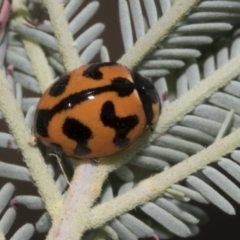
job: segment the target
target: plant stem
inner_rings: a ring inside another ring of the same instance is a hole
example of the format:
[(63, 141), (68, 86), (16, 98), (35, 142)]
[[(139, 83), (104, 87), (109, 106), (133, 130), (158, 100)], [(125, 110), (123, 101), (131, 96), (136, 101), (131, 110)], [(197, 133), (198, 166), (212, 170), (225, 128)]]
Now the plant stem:
[(22, 38), (26, 52), (32, 64), (33, 69), (36, 76), (37, 77), (41, 92), (44, 92), (50, 85), (54, 80), (52, 72), (51, 72), (45, 55), (42, 49), (39, 44), (25, 38)]
[(227, 84), (232, 79), (240, 74), (240, 55), (228, 61), (227, 63), (217, 70), (211, 75), (203, 80), (193, 88), (185, 94), (173, 102), (168, 106), (164, 108), (160, 117), (157, 125), (155, 129), (158, 135), (153, 136), (152, 140), (159, 135), (161, 135), (183, 118), (186, 114), (193, 110), (196, 106), (212, 95), (216, 91), (220, 88)]
[[(185, 178), (189, 175), (230, 152), (240, 145), (240, 138), (239, 134), (240, 130), (238, 131), (216, 143), (215, 143), (205, 150), (193, 156), (179, 164), (153, 177), (142, 182), (134, 189), (125, 194), (94, 208), (91, 213), (91, 219), (87, 222), (81, 225), (82, 233), (88, 228), (85, 227), (91, 224), (91, 228), (97, 228), (104, 224), (108, 221), (144, 203), (157, 197), (173, 184)], [(227, 83), (236, 76), (240, 74), (240, 55), (231, 60), (221, 68), (205, 79), (183, 96), (165, 108), (160, 118), (157, 128), (158, 133), (151, 139), (154, 140), (157, 136), (161, 135), (184, 116), (187, 113), (195, 108), (195, 106), (208, 97), (215, 91)], [(122, 155), (125, 161), (135, 154), (144, 144), (148, 136), (143, 136), (133, 147), (126, 151), (126, 155)], [(119, 163), (117, 158), (115, 158), (114, 162)]]
[(88, 224), (89, 220), (89, 216), (90, 208), (100, 194), (102, 185), (107, 176), (109, 172), (110, 167), (103, 162), (99, 164), (93, 164), (88, 160), (85, 161), (81, 160), (78, 164), (74, 173), (74, 177), (69, 188), (64, 204), (63, 208), (60, 215), (58, 219), (53, 222), (53, 225), (49, 233), (47, 238), (48, 240), (52, 239), (63, 240), (69, 239), (74, 240), (78, 240), (82, 226), (88, 227), (86, 223)]
[(0, 240), (5, 240), (5, 237), (1, 229), (0, 231)]
[(81, 161), (73, 159), (72, 160), (76, 167), (74, 173), (74, 177), (71, 183), (70, 187), (68, 191), (65, 199), (63, 208), (57, 220), (53, 222), (53, 225), (47, 237), (47, 240), (62, 240), (64, 239), (79, 240), (81, 236), (89, 227), (89, 215), (92, 206), (95, 201), (100, 195), (102, 186), (104, 181), (110, 172), (114, 170), (123, 164), (129, 159), (137, 153), (147, 142), (147, 140), (151, 133), (152, 132), (148, 131), (131, 147), (131, 151), (128, 149), (124, 150), (113, 156), (108, 157), (103, 159), (100, 159), (100, 163), (95, 165), (91, 164), (89, 160)]
[(63, 4), (59, 1), (53, 0), (44, 0), (44, 3), (48, 11), (50, 18), (53, 30), (57, 38), (58, 42), (59, 50), (62, 54), (65, 67), (66, 67), (67, 71), (71, 71), (80, 66), (82, 64), (81, 63), (78, 52), (74, 46), (74, 42), (72, 34), (69, 28), (69, 25), (65, 15), (64, 10)]
[(61, 209), (62, 205), (62, 198), (60, 193), (57, 188), (53, 179), (48, 172), (46, 165), (42, 156), (38, 149), (31, 146), (28, 142), (32, 136), (30, 131), (26, 125), (24, 119), (22, 112), (20, 110), (7, 81), (3, 74), (3, 73), (0, 69), (0, 108), (11, 131), (18, 146), (21, 150), (25, 161), (28, 167), (32, 177), (45, 204), (48, 211), (52, 218), (56, 217), (59, 213), (59, 209)]
[(188, 14), (191, 9), (201, 0), (181, 0), (176, 2), (171, 9), (158, 20), (145, 35), (141, 37), (129, 51), (123, 55), (121, 59), (118, 62), (126, 66), (132, 70), (142, 61), (144, 57), (154, 50), (159, 42), (161, 42), (169, 33), (179, 22), (183, 18)]
[[(54, 81), (52, 72), (50, 70), (48, 62), (46, 57), (40, 45), (37, 43), (31, 40), (24, 37), (20, 38), (22, 40), (27, 54), (32, 64), (33, 69), (36, 76), (38, 80), (41, 91), (44, 92), (49, 85)], [(25, 4), (25, 0), (14, 0), (12, 5), (12, 9), (15, 16), (14, 16), (17, 22), (21, 23), (28, 24), (24, 18), (24, 16), (30, 17), (29, 14), (28, 9), (27, 9)]]
[(207, 165), (217, 160), (221, 157), (231, 152), (235, 149), (240, 146), (240, 128), (234, 132), (226, 137), (214, 143), (204, 150), (196, 154), (176, 165), (167, 170), (160, 173), (139, 183), (136, 187), (126, 193), (115, 198), (105, 203), (99, 205), (93, 208), (91, 212), (91, 217), (89, 223), (91, 228), (97, 228), (101, 226), (107, 222), (124, 213), (131, 210), (140, 205), (152, 200), (156, 198), (170, 187), (175, 183), (180, 181), (184, 179), (193, 173), (203, 168)]

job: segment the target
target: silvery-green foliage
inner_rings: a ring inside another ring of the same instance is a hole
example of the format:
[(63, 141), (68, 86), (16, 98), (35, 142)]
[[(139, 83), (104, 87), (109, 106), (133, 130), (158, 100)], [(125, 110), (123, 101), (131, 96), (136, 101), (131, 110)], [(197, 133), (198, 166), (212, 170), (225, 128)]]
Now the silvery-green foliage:
[[(240, 15), (240, 1), (215, 1), (202, 1), (164, 40), (154, 47), (154, 51), (145, 58), (137, 67), (138, 71), (152, 80), (157, 88), (163, 107), (182, 95), (231, 59), (240, 53), (239, 21)], [(194, 202), (205, 204), (212, 203), (228, 214), (235, 214), (235, 210), (230, 202), (229, 198), (240, 204), (240, 193), (239, 184), (233, 183), (232, 178), (240, 183), (240, 152), (236, 150), (228, 156), (222, 157), (217, 163), (219, 167), (213, 166), (207, 166), (201, 171), (205, 177), (197, 174), (192, 175), (187, 178), (184, 186), (177, 183), (156, 199), (137, 208), (138, 213), (127, 213), (114, 219), (100, 229), (94, 230), (90, 233), (98, 240), (100, 235), (108, 239), (135, 239), (149, 237), (156, 239), (168, 239), (175, 235), (182, 237), (188, 237), (193, 236), (201, 230), (197, 224), (206, 222), (207, 216), (199, 207), (194, 206)], [(120, 195), (136, 186), (142, 179), (162, 171), (202, 150), (215, 141), (233, 131), (240, 126), (240, 80), (236, 78), (187, 115), (164, 135), (159, 137), (131, 159), (129, 163), (116, 170), (113, 175), (114, 181), (110, 177), (105, 185), (99, 202), (104, 202), (111, 199), (116, 195)], [(34, 114), (39, 97), (29, 97), (24, 94), (23, 89), (39, 94), (40, 90), (30, 61), (26, 53), (20, 37), (26, 37), (40, 44), (46, 53), (51, 70), (56, 77), (64, 73), (65, 69), (61, 55), (49, 20), (44, 20), (41, 24), (25, 25), (11, 18), (8, 26), (0, 35), (0, 66), (5, 73), (20, 108), (25, 115), (26, 124), (32, 129)], [(100, 22), (92, 23), (84, 30), (92, 17), (96, 14), (101, 4), (108, 4), (102, 1), (64, 0), (65, 12), (82, 63), (88, 63), (96, 57), (101, 61), (111, 61), (108, 49), (100, 35), (108, 26)], [(171, 8), (174, 1), (168, 0), (118, 0), (119, 22), (115, 23), (121, 30), (124, 52), (128, 52), (134, 45), (138, 39), (143, 37), (150, 28)], [(15, 188), (13, 184), (7, 183), (2, 186), (0, 191), (1, 213), (0, 227), (5, 235), (9, 232), (17, 214), (16, 210), (12, 207), (7, 207), (9, 202), (13, 205), (21, 205), (32, 211), (46, 208), (39, 196), (21, 195), (13, 195)], [(46, 211), (36, 223), (23, 223), (21, 228), (11, 236), (11, 239), (30, 239), (34, 232), (45, 233), (50, 229), (51, 223), (49, 215)], [(9, 163), (1, 159), (0, 166), (0, 176), (9, 180), (25, 181), (31, 183), (32, 179), (27, 168)], [(16, 151), (17, 146), (11, 134), (6, 132), (0, 132), (0, 147)], [(67, 181), (61, 173), (56, 179), (56, 183), (62, 194), (67, 189)], [(28, 1), (29, 10), (33, 9), (37, 2), (45, 12), (42, 0)], [(55, 171), (53, 165), (48, 165), (49, 171), (54, 177)], [(221, 191), (225, 192), (224, 197)]]

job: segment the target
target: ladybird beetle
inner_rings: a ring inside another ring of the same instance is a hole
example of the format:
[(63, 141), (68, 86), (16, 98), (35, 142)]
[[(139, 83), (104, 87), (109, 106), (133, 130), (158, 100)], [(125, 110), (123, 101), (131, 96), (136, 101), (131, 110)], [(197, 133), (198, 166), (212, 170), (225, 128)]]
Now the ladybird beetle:
[(61, 77), (47, 89), (40, 99), (37, 107), (34, 130), (37, 138), (46, 145), (69, 156), (82, 159), (97, 159), (114, 154), (132, 145), (144, 131), (152, 127), (157, 120), (160, 112), (160, 103), (158, 94), (152, 83), (137, 73), (130, 72), (126, 67), (115, 62), (102, 62), (82, 66), (71, 72), (66, 74)]

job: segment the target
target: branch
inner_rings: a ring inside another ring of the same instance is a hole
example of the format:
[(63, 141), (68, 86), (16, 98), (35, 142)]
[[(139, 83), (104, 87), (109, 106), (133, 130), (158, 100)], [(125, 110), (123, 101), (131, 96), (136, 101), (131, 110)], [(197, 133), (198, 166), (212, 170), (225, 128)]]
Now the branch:
[[(89, 218), (89, 214), (90, 208), (99, 196), (101, 192), (102, 185), (104, 181), (108, 175), (109, 167), (103, 161), (99, 164), (93, 164), (88, 160), (85, 161), (79, 160), (80, 164), (76, 169), (74, 173), (74, 177), (71, 183), (66, 197), (64, 201), (64, 205), (62, 210), (57, 221), (54, 221), (53, 225), (48, 235), (47, 239), (52, 239), (64, 240), (66, 239), (77, 240), (79, 239), (81, 227), (85, 221)], [(81, 218), (78, 217), (81, 216)]]
[[(91, 206), (97, 196), (97, 194), (90, 198), (86, 193), (86, 199), (90, 199), (90, 204), (84, 200), (85, 198), (81, 198), (79, 194), (75, 194), (79, 191), (81, 192), (85, 187), (85, 181), (76, 180), (68, 192), (67, 197), (69, 203), (73, 202), (73, 199), (79, 199), (76, 204), (81, 207), (75, 208), (69, 213), (65, 210), (63, 210), (61, 216), (68, 220), (68, 224), (72, 226), (68, 233), (63, 228), (64, 224), (60, 219), (54, 223), (53, 227), (47, 239), (53, 239), (57, 237), (61, 237), (63, 239), (70, 235), (72, 239), (78, 239), (89, 226), (95, 227), (98, 223), (92, 224), (87, 213)], [(143, 147), (143, 146), (147, 141), (148, 135), (146, 134), (145, 136), (141, 137), (139, 141), (132, 147), (113, 157), (106, 158), (101, 160), (101, 166), (103, 163), (110, 164), (102, 170), (102, 174), (105, 176), (111, 171), (119, 166), (125, 162)], [(161, 130), (161, 134), (165, 131), (178, 120), (180, 120), (179, 116), (174, 115), (174, 117), (167, 117), (168, 109), (162, 113), (168, 123), (167, 127), (166, 127)], [(200, 101), (209, 96), (210, 92), (203, 87), (207, 91), (201, 91), (201, 98), (196, 97), (195, 104), (199, 103)], [(87, 179), (89, 181), (87, 185), (90, 190), (94, 184), (94, 179), (96, 172), (91, 174), (91, 177)], [(228, 79), (225, 79), (225, 83), (231, 79), (232, 75), (237, 74), (235, 70), (234, 74), (228, 72)], [(216, 90), (224, 84), (220, 82), (220, 85), (215, 86), (214, 91), (211, 87), (211, 93)], [(195, 106), (192, 102), (192, 106), (187, 108), (186, 112), (192, 110)], [(182, 109), (182, 113), (181, 118), (184, 114), (183, 113), (186, 106)], [(79, 216), (79, 209), (84, 209)], [(72, 219), (73, 223), (69, 224), (69, 219)], [(81, 177), (78, 173), (77, 179), (81, 179)], [(178, 100), (177, 104), (181, 104), (181, 100)], [(98, 186), (101, 186), (100, 182), (98, 180)], [(79, 189), (74, 193), (73, 189)], [(126, 210), (126, 204), (122, 203), (125, 207)], [(76, 172), (81, 172), (80, 170), (76, 170)], [(74, 215), (74, 211), (78, 213)], [(75, 184), (79, 185), (76, 188)], [(105, 180), (103, 177), (101, 181)], [(105, 220), (109, 217), (106, 216)], [(109, 213), (104, 213), (107, 215)], [(186, 99), (188, 98), (186, 95)], [(126, 63), (123, 64), (127, 65)], [(67, 205), (67, 199), (66, 202)]]
[(44, 53), (42, 49), (39, 44), (35, 42), (30, 40), (31, 39), (22, 38), (26, 52), (29, 58), (40, 87), (41, 92), (44, 92), (50, 85), (54, 80), (52, 73), (50, 70), (48, 62)]
[[(100, 159), (100, 163), (97, 165), (93, 165), (87, 160), (85, 161), (81, 160), (81, 161), (72, 159), (75, 163), (76, 167), (71, 185), (68, 191), (65, 199), (63, 208), (58, 218), (53, 224), (48, 236), (47, 235), (47, 240), (58, 239), (58, 240), (67, 239), (76, 240), (80, 239), (81, 235), (89, 228), (89, 216), (90, 208), (101, 192), (101, 188), (104, 181), (110, 172), (114, 170), (124, 163), (133, 156), (146, 144), (147, 140), (150, 135), (150, 131), (144, 134), (130, 149), (125, 150), (111, 157), (108, 157), (104, 159)], [(72, 226), (67, 228), (64, 226)]]
[[(52, 73), (49, 67), (48, 61), (42, 49), (39, 44), (31, 40), (24, 37), (22, 37), (22, 40), (27, 54), (32, 64), (33, 69), (37, 79), (38, 80), (41, 91), (44, 92), (50, 84), (54, 81)], [(12, 6), (12, 10), (14, 14), (17, 21), (21, 23), (28, 24), (24, 18), (23, 16), (28, 16), (29, 18), (29, 14), (25, 4), (25, 0), (14, 0)]]
[(0, 231), (0, 240), (6, 240), (4, 235), (1, 229)]
[(129, 51), (123, 55), (121, 59), (118, 62), (126, 66), (131, 70), (135, 68), (143, 59), (147, 55), (155, 49), (158, 44), (162, 41), (179, 22), (183, 18), (188, 14), (191, 9), (201, 0), (183, 0), (181, 1), (176, 1), (172, 8), (157, 21), (145, 35), (141, 37)]
[(113, 199), (105, 203), (99, 205), (93, 208), (91, 212), (91, 217), (89, 223), (92, 228), (97, 228), (116, 217), (126, 212), (131, 210), (140, 205), (152, 200), (156, 198), (160, 195), (175, 183), (180, 181), (184, 179), (193, 173), (203, 168), (207, 165), (217, 160), (221, 157), (231, 152), (235, 149), (240, 146), (240, 128), (233, 133), (226, 137), (216, 142), (204, 150), (165, 171), (147, 179), (141, 182), (133, 189), (124, 194)]
[(44, 3), (48, 11), (50, 18), (53, 30), (57, 38), (58, 42), (59, 49), (62, 54), (65, 67), (66, 67), (67, 71), (69, 71), (73, 70), (81, 65), (80, 59), (77, 51), (75, 47), (74, 46), (74, 42), (72, 34), (69, 28), (69, 25), (65, 15), (63, 5), (60, 1), (52, 0), (44, 0)]
[[(59, 209), (62, 205), (62, 197), (55, 184), (52, 177), (48, 173), (45, 162), (41, 154), (37, 148), (31, 147), (28, 143), (28, 141), (32, 136), (30, 131), (25, 124), (22, 114), (18, 107), (15, 99), (11, 92), (8, 97), (10, 99), (8, 100), (1, 95), (4, 101), (0, 102), (1, 110), (5, 116), (7, 122), (19, 147), (22, 151), (25, 161), (34, 180), (38, 188), (38, 190), (52, 218), (57, 215), (58, 215)], [(24, 44), (27, 53), (30, 58), (36, 76), (39, 80), (41, 89), (42, 90), (48, 86), (53, 78), (46, 58), (41, 47), (37, 44), (27, 39), (23, 39)], [(25, 0), (14, 0), (12, 5), (13, 13), (16, 15), (17, 21), (25, 21), (23, 16), (28, 16), (27, 9), (25, 5)], [(9, 88), (8, 84), (6, 80), (2, 75), (1, 83), (5, 85), (7, 89)], [(52, 197), (57, 204), (54, 207), (54, 202), (52, 202)], [(4, 106), (6, 110), (4, 114)], [(17, 123), (13, 123), (17, 121), (15, 120), (18, 119)], [(1, 88), (2, 91), (5, 88)]]
[(157, 136), (156, 135), (152, 137), (153, 141), (159, 135), (161, 135), (183, 118), (186, 114), (193, 110), (196, 106), (212, 95), (217, 90), (225, 85), (232, 80), (232, 79), (240, 74), (240, 55), (228, 61), (227, 63), (217, 70), (211, 75), (203, 80), (193, 88), (185, 94), (173, 102), (168, 106), (164, 108), (160, 117), (157, 125), (154, 132), (157, 132)]
[(56, 187), (53, 179), (49, 173), (48, 173), (46, 165), (39, 150), (30, 146), (28, 142), (31, 137), (31, 133), (25, 123), (23, 115), (19, 108), (7, 81), (2, 71), (0, 69), (0, 108), (11, 131), (18, 146), (21, 150), (25, 161), (28, 167), (32, 177), (36, 184), (39, 192), (45, 203), (48, 211), (52, 218), (59, 214), (59, 210), (62, 206), (62, 198), (60, 193)]
[[(179, 164), (157, 175), (142, 182), (134, 189), (122, 196), (120, 196), (108, 202), (93, 208), (90, 220), (86, 219), (82, 219), (82, 216), (78, 216), (79, 220), (81, 219), (82, 223), (79, 229), (83, 232), (90, 227), (95, 228), (99, 227), (108, 221), (134, 208), (139, 205), (151, 200), (157, 197), (173, 184), (185, 178), (194, 172), (204, 167), (208, 164), (216, 160), (222, 156), (232, 151), (240, 145), (240, 138), (239, 134), (240, 130), (216, 143), (215, 143), (205, 150), (193, 156)], [(221, 68), (201, 82), (187, 93), (165, 108), (160, 118), (157, 128), (158, 133), (151, 139), (154, 140), (156, 136), (162, 135), (166, 131), (179, 120), (188, 112), (194, 109), (196, 105), (211, 95), (215, 91), (227, 83), (233, 78), (240, 74), (240, 55), (231, 60)], [(121, 153), (122, 157), (125, 161), (137, 153), (146, 141), (148, 136), (143, 136), (133, 147)], [(117, 164), (120, 159), (115, 158)]]

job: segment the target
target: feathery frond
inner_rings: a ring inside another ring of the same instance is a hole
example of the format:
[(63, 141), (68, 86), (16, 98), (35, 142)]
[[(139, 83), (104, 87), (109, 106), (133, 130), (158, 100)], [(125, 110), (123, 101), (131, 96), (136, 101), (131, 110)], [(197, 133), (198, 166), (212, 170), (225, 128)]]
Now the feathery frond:
[[(95, 177), (97, 188), (93, 197), (86, 193), (88, 204), (81, 199), (79, 203), (86, 207), (72, 221), (81, 221), (81, 226), (76, 230), (79, 238), (87, 229), (92, 239), (168, 239), (175, 235), (182, 237), (195, 236), (200, 230), (199, 224), (207, 221), (207, 214), (198, 207), (194, 206), (194, 202), (216, 205), (220, 210), (232, 215), (236, 212), (230, 200), (240, 203), (239, 174), (240, 152), (237, 148), (228, 149), (217, 159), (212, 159), (202, 167), (196, 166), (186, 174), (179, 173), (178, 181), (169, 186), (159, 181), (158, 186), (149, 184), (154, 182), (153, 178), (168, 172), (174, 165), (188, 162), (192, 166), (192, 159), (209, 146), (214, 147), (219, 141), (224, 140), (240, 126), (240, 89), (239, 78), (236, 73), (234, 78), (225, 86), (209, 96), (204, 95), (202, 104), (192, 104), (191, 111), (186, 109), (184, 116), (179, 116), (174, 124), (169, 120), (166, 130), (158, 132), (159, 124), (151, 138), (145, 139), (140, 143), (121, 155), (106, 160), (107, 165), (114, 159), (117, 165), (94, 167), (101, 181), (92, 173), (85, 173), (88, 178)], [(35, 155), (27, 156), (23, 149), (20, 138), (29, 138), (34, 122), (34, 115), (39, 98), (36, 94), (41, 93), (57, 77), (79, 65), (88, 63), (95, 59), (102, 61), (110, 61), (109, 51), (101, 35), (108, 26), (101, 22), (89, 23), (100, 8), (101, 1), (67, 0), (56, 3), (56, 9), (63, 10), (65, 15), (57, 18), (57, 13), (51, 6), (51, 1), (36, 1), (13, 0), (12, 8), (14, 15), (10, 17), (10, 9), (11, 5), (9, 0), (0, 0), (0, 9), (0, 88), (12, 93), (14, 98), (8, 102), (0, 101), (0, 119), (6, 118), (11, 132), (0, 131), (0, 147), (13, 150), (22, 149), (27, 167), (0, 161), (0, 177), (30, 183), (34, 182), (41, 196), (22, 194), (13, 196), (15, 188), (13, 184), (7, 182), (0, 191), (1, 204), (0, 239), (10, 232), (17, 214), (16, 210), (11, 206), (24, 206), (28, 211), (45, 210), (36, 223), (23, 223), (21, 228), (11, 235), (11, 239), (31, 239), (35, 231), (39, 233), (46, 233), (50, 228), (53, 233), (56, 226), (51, 226), (51, 219), (55, 223), (71, 198), (69, 192), (76, 182), (74, 178), (69, 191), (65, 193), (68, 186), (64, 175), (55, 173), (56, 166), (42, 162), (40, 154), (37, 163), (41, 164), (41, 174), (29, 159)], [(148, 78), (156, 85), (164, 112), (173, 100), (179, 101), (190, 91), (197, 91), (199, 83), (240, 54), (239, 34), (240, 1), (186, 1), (188, 11), (183, 10), (177, 1), (163, 0), (158, 1), (118, 0), (119, 22), (124, 49), (124, 56), (119, 60)], [(26, 135), (17, 138), (19, 127), (14, 131), (14, 118), (9, 119), (6, 110), (13, 103), (19, 112), (25, 116), (23, 122)], [(160, 41), (155, 41), (154, 45), (147, 41), (149, 32), (155, 33), (162, 30)], [(101, 212), (104, 207), (119, 203), (127, 194), (136, 198), (130, 199), (114, 208), (107, 209), (112, 212)], [(49, 16), (39, 20), (33, 13), (37, 6), (40, 13), (48, 12)], [(51, 194), (44, 184), (40, 184), (45, 178), (49, 180), (55, 201), (50, 198)], [(168, 17), (171, 11), (182, 12), (171, 23)], [(114, 171), (105, 183), (101, 193), (101, 186), (110, 171)], [(160, 29), (155, 29), (161, 21), (166, 24)], [(129, 66), (127, 56), (135, 60)], [(134, 50), (146, 40), (142, 49)], [(67, 201), (63, 201), (61, 194), (66, 195)], [(26, 95), (25, 90), (31, 91), (31, 96)], [(217, 164), (207, 165), (215, 160)], [(6, 207), (10, 201), (11, 207)], [(140, 195), (134, 196), (134, 192)], [(33, 15), (32, 20), (29, 13)]]

